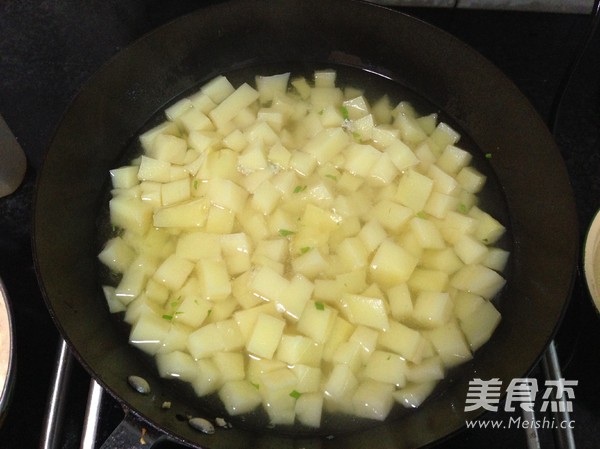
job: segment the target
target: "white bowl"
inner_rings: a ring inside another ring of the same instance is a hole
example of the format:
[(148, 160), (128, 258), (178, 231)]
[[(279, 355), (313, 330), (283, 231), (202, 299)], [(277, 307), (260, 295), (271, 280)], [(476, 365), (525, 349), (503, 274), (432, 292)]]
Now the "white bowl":
[(12, 387), (15, 368), (15, 351), (13, 322), (7, 293), (1, 280), (0, 281), (0, 425), (2, 424), (8, 407), (12, 391)]
[(584, 246), (583, 265), (585, 278), (590, 295), (598, 311), (600, 311), (600, 211), (598, 211), (592, 220), (585, 239)]

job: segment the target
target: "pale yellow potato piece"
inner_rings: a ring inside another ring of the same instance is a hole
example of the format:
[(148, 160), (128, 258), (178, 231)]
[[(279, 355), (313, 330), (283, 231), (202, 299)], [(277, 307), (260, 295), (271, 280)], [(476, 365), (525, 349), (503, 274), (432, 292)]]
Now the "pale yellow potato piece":
[(152, 223), (152, 209), (149, 205), (138, 199), (124, 196), (113, 197), (109, 202), (111, 220), (114, 226), (129, 230), (137, 234), (142, 235), (146, 232)]
[(354, 393), (352, 399), (353, 409), (356, 415), (360, 417), (382, 421), (387, 417), (392, 408), (394, 401), (392, 394), (394, 391), (394, 386), (390, 384), (375, 381), (370, 379), (365, 379), (358, 387)]
[(159, 350), (169, 331), (170, 327), (170, 322), (164, 319), (160, 316), (152, 312), (147, 311), (141, 314), (131, 329), (129, 336), (129, 342), (136, 347), (149, 354), (154, 354)]
[(370, 273), (374, 280), (387, 287), (407, 281), (418, 263), (418, 259), (400, 246), (395, 243), (390, 238), (381, 243), (374, 255), (370, 265)]
[(250, 412), (259, 406), (262, 401), (261, 395), (255, 386), (245, 380), (237, 380), (225, 383), (219, 390), (219, 397), (223, 403), (228, 413), (232, 416), (243, 414)]
[(198, 374), (191, 384), (196, 394), (201, 397), (215, 392), (221, 387), (222, 383), (221, 374), (219, 370), (212, 360), (212, 359), (208, 358), (197, 360), (197, 372)]
[(327, 339), (335, 323), (335, 319), (339, 311), (326, 304), (312, 301), (307, 302), (302, 314), (296, 326), (297, 331), (311, 338), (318, 343), (324, 343)]
[(303, 393), (297, 400), (295, 404), (294, 411), (298, 422), (307, 426), (316, 428), (320, 427), (322, 417), (323, 403), (323, 394), (315, 392), (313, 393)]
[(362, 295), (344, 293), (341, 299), (341, 308), (342, 312), (351, 323), (358, 325), (362, 325), (383, 331), (388, 329), (389, 324), (387, 308), (384, 300), (380, 298), (375, 298)]
[(189, 353), (181, 351), (174, 351), (172, 352), (156, 354), (156, 358), (157, 368), (160, 376), (166, 378), (172, 378), (179, 379), (183, 381), (192, 382), (198, 374), (196, 361), (191, 357)]
[(259, 357), (268, 358), (272, 358), (278, 346), (286, 324), (284, 320), (265, 313), (259, 313), (255, 324), (251, 334), (246, 343), (246, 348), (248, 352)]

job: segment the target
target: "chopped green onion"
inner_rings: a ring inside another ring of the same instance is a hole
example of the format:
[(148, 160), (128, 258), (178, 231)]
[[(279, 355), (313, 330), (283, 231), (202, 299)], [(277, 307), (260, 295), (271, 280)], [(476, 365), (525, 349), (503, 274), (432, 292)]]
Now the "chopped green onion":
[(293, 231), (285, 229), (281, 229), (278, 231), (279, 235), (280, 235), (284, 237), (289, 236), (295, 234), (295, 231)]
[(324, 304), (321, 302), (315, 302), (315, 306), (317, 310), (324, 310), (325, 308)]
[(465, 204), (464, 203), (460, 203), (462, 204), (459, 204), (459, 211), (463, 213), (466, 213), (467, 212), (467, 208)]
[(308, 252), (311, 248), (307, 246), (306, 247), (302, 247), (300, 250), (301, 254), (304, 254)]
[(425, 219), (427, 218), (427, 214), (423, 211), (421, 211), (416, 214), (419, 218)]
[(171, 321), (173, 319), (173, 315), (166, 314), (162, 315), (162, 317), (163, 319)]
[(301, 393), (296, 390), (292, 390), (294, 391), (290, 392), (289, 396), (294, 397), (292, 398), (298, 399), (301, 395)]
[(295, 187), (293, 192), (295, 193), (299, 193), (305, 190), (307, 187), (306, 185), (300, 186), (302, 185), (299, 185)]
[(348, 110), (345, 106), (341, 106), (340, 109), (340, 111), (344, 120), (348, 120), (350, 119)]
[(196, 191), (198, 188), (199, 184), (199, 180), (195, 179), (197, 180), (194, 180), (193, 185), (193, 187)]
[(485, 158), (490, 159), (492, 158), (492, 153), (488, 152), (489, 153), (485, 153)]
[(251, 382), (252, 387), (253, 386), (258, 390), (260, 386), (258, 383), (255, 383)]
[(324, 175), (328, 178), (332, 179), (333, 181), (337, 181), (337, 176), (330, 174), (326, 174), (328, 175)]

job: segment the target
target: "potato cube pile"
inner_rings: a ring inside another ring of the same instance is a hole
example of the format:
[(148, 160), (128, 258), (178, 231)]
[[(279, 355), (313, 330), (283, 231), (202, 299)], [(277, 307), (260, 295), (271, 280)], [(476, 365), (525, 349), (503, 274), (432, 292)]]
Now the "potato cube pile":
[(119, 276), (119, 283), (102, 287), (111, 313), (123, 312), (124, 320), (131, 325), (130, 343), (155, 357), (160, 376), (188, 381), (199, 396), (217, 395), (230, 415), (246, 414), (262, 407), (273, 425), (321, 426), (326, 413), (343, 413), (374, 420), (384, 420), (396, 402), (407, 408), (420, 406), (449, 368), (468, 360), (490, 338), (501, 317), (491, 301), (506, 282), (501, 273), (510, 254), (496, 245), (506, 228), (478, 206), (477, 195), (487, 179), (470, 164), (472, 155), (458, 146), (459, 134), (433, 114), (421, 116), (404, 100), (394, 105), (387, 95), (371, 103), (358, 88), (337, 86), (335, 70), (318, 70), (311, 79), (283, 74), (255, 77), (254, 87), (246, 83), (236, 87), (222, 75), (166, 109), (164, 122), (140, 135), (143, 153), (130, 164), (110, 171), (113, 190), (109, 206), (111, 222), (117, 230), (99, 254), (100, 261)]

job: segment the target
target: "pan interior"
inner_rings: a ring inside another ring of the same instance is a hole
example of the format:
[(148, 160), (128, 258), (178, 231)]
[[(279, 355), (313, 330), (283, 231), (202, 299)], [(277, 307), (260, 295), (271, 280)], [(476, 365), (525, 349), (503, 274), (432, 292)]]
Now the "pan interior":
[[(453, 118), (439, 107), (390, 76), (354, 67), (329, 62), (322, 64), (302, 64), (296, 63), (253, 65), (223, 73), (236, 87), (245, 82), (253, 85), (255, 77), (290, 72), (292, 79), (299, 75), (311, 80), (316, 70), (333, 69), (337, 75), (336, 84), (341, 87), (353, 87), (364, 91), (364, 96), (372, 103), (385, 95), (389, 95), (392, 106), (406, 100), (415, 107), (418, 115), (438, 114), (438, 121), (446, 123), (459, 132), (461, 137), (457, 145), (473, 154), (472, 165), (487, 176), (485, 189), (478, 194), (480, 207), (490, 213), (507, 227), (507, 232), (496, 246), (511, 251), (512, 239), (510, 228), (510, 218), (502, 187), (483, 152)], [(332, 435), (380, 426), (380, 422), (338, 413), (324, 413), (321, 428), (313, 429), (302, 426), (277, 426), (275, 432), (293, 436)], [(207, 80), (202, 80), (159, 109), (135, 135), (113, 164), (115, 168), (126, 164), (143, 153), (137, 136), (165, 121), (164, 109), (175, 102), (196, 92)], [(115, 230), (111, 224), (108, 208), (111, 185), (107, 176), (103, 194), (104, 198), (98, 218), (98, 253), (106, 240), (114, 235)], [(227, 418), (238, 427), (252, 430), (272, 431), (268, 417), (260, 406), (255, 412), (239, 417)], [(438, 397), (452, 384), (472, 378), (472, 363), (449, 370), (446, 378), (439, 383), (431, 397)], [(194, 400), (200, 408), (211, 416), (228, 416), (216, 393)], [(189, 384), (175, 380), (169, 380), (172, 395), (187, 401), (196, 395)], [(122, 321), (122, 313), (112, 315), (114, 325), (124, 342), (127, 340), (130, 327)], [(119, 278), (110, 273), (105, 267), (99, 264), (99, 285), (110, 284), (115, 285)], [(386, 421), (392, 422), (414, 411), (396, 404)], [(140, 352), (137, 356), (149, 370), (156, 370), (153, 358)], [(501, 312), (502, 293), (493, 300)], [(487, 351), (485, 346), (475, 353), (476, 358), (481, 351)], [(510, 270), (509, 264), (504, 275)]]

